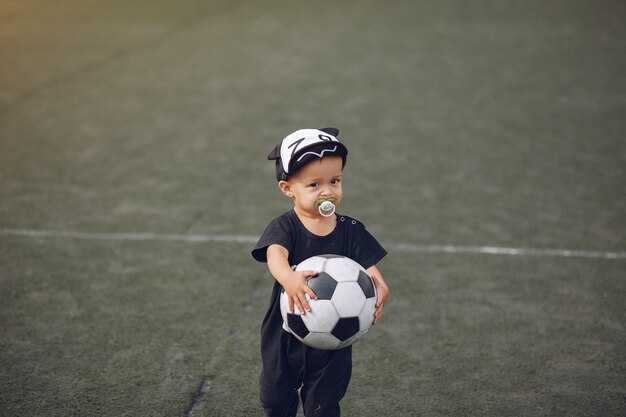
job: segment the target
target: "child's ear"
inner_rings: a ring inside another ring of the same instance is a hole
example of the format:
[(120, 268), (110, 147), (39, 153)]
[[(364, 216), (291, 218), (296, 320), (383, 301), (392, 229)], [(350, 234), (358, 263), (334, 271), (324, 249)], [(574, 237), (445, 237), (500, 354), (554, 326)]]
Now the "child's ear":
[(279, 181), (278, 185), (282, 193), (286, 195), (287, 197), (292, 198), (293, 198), (293, 193), (291, 185), (286, 181), (282, 180), (280, 181)]

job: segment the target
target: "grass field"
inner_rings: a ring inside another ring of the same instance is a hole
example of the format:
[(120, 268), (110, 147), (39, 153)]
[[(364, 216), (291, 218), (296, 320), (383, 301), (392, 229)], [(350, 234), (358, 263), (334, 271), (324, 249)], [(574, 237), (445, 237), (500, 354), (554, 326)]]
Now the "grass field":
[(617, 1), (378, 1), (306, 2), (59, 0), (0, 0), (0, 416), (262, 416), (258, 402), (259, 328), (273, 285), (268, 271), (248, 255), (255, 239), (271, 219), (289, 208), (289, 201), (279, 194), (266, 155), (281, 138), (297, 128), (336, 126), (350, 153), (345, 171), (343, 212), (360, 219), (391, 253), (379, 265), (392, 291), (383, 319), (354, 350), (354, 378), (342, 407), (345, 416), (618, 416), (626, 414), (626, 81), (626, 5)]

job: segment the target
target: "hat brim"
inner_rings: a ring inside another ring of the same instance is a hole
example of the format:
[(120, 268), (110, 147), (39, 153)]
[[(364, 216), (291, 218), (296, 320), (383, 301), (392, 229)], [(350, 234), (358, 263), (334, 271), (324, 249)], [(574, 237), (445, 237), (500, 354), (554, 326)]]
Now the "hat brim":
[(342, 157), (342, 168), (345, 166), (348, 150), (342, 143), (335, 141), (332, 142), (318, 143), (299, 150), (291, 159), (289, 163), (289, 175), (293, 175), (295, 173), (305, 165), (311, 161), (320, 159), (329, 156), (338, 156)]

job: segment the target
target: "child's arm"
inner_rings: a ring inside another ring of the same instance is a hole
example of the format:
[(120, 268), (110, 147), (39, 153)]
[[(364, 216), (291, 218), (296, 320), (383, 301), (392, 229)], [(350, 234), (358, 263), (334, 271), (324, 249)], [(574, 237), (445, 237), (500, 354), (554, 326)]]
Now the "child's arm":
[(376, 265), (374, 265), (367, 269), (368, 273), (372, 276), (377, 292), (377, 300), (374, 323), (375, 324), (380, 320), (382, 315), (383, 309), (389, 295), (389, 291), (387, 286), (381, 274)]
[(306, 298), (305, 294), (309, 295), (311, 299), (318, 299), (313, 291), (306, 283), (306, 279), (319, 274), (315, 271), (294, 271), (289, 264), (288, 259), (288, 250), (282, 246), (274, 244), (267, 247), (267, 263), (271, 273), (282, 286), (289, 297), (289, 311), (293, 312), (294, 303), (303, 315), (306, 311), (310, 311), (310, 307)]

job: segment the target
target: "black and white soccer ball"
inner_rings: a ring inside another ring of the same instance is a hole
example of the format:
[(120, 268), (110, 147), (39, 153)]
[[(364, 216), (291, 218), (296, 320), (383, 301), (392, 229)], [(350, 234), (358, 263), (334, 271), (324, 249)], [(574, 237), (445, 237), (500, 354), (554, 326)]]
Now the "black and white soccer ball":
[(289, 312), (288, 297), (284, 289), (281, 294), (280, 304), (284, 330), (289, 332), (306, 345), (319, 349), (330, 350), (340, 349), (351, 345), (366, 334), (373, 322), (377, 296), (376, 288), (372, 279), (363, 267), (350, 258), (337, 255), (319, 255), (304, 260), (296, 267), (296, 271), (312, 270), (318, 272), (316, 276), (309, 278), (307, 283), (317, 296), (317, 300), (309, 300), (311, 311), (302, 315), (295, 305), (293, 314)]

